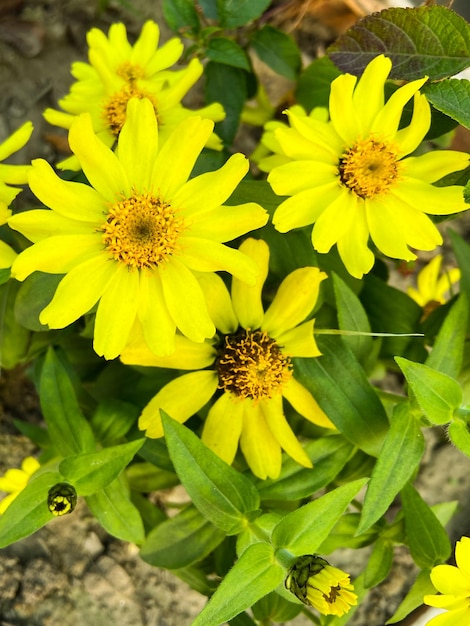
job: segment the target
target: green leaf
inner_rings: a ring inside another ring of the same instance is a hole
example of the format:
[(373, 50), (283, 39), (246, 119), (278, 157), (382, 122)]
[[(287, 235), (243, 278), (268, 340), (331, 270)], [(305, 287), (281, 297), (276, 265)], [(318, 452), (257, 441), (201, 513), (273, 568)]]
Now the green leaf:
[(31, 478), (26, 486), (8, 507), (0, 517), (0, 549), (30, 535), (54, 518), (48, 507), (48, 492), (54, 485), (64, 480), (57, 470), (39, 471)]
[(360, 479), (337, 488), (330, 492), (290, 513), (279, 521), (273, 530), (272, 543), (277, 549), (287, 549), (297, 556), (314, 553), (325, 539), (351, 501), (365, 484), (366, 479)]
[(98, 406), (90, 421), (92, 427), (99, 442), (104, 445), (108, 445), (122, 438), (129, 430), (136, 421), (140, 411), (135, 405), (115, 398), (106, 398), (98, 404)]
[(239, 532), (246, 526), (246, 515), (257, 510), (259, 506), (259, 496), (254, 486), (248, 479), (232, 468), (208, 448), (187, 428), (173, 420), (162, 411), (162, 418), (169, 452), (176, 472), (196, 507), (215, 526), (229, 534), (235, 534)]
[(216, 124), (215, 131), (222, 139), (226, 145), (232, 145), (235, 136), (238, 129), (240, 117), (247, 95), (247, 87), (246, 72), (240, 68), (213, 61), (210, 61), (205, 68), (205, 97), (208, 104), (215, 102), (220, 102), (225, 110), (226, 116), (224, 120)]
[(0, 270), (0, 285), (4, 284), (5, 283), (9, 280), (11, 276), (11, 272), (10, 268), (3, 268), (1, 269)]
[(434, 424), (446, 424), (452, 420), (455, 409), (460, 407), (462, 400), (462, 392), (458, 383), (452, 378), (425, 365), (407, 360), (401, 357), (395, 357), (396, 361), (403, 373), (421, 409), (429, 421)]
[(24, 327), (34, 331), (44, 331), (49, 328), (39, 322), (39, 313), (50, 303), (59, 283), (63, 277), (62, 275), (34, 272), (21, 283), (15, 303), (14, 310), (16, 319)]
[(84, 496), (90, 495), (99, 491), (109, 485), (131, 461), (146, 439), (141, 439), (128, 443), (103, 449), (93, 453), (70, 456), (60, 463), (59, 469), (63, 476), (73, 484), (78, 494)]
[(454, 419), (447, 429), (448, 436), (452, 443), (462, 452), (466, 455), (470, 457), (470, 434), (467, 422), (460, 419)]
[(79, 407), (74, 388), (65, 368), (51, 347), (47, 353), (41, 371), (39, 385), (41, 409), (47, 424), (50, 437), (54, 446), (61, 455), (65, 457), (82, 452), (92, 452), (95, 448), (95, 442), (92, 430), (88, 422), (84, 417)]
[(468, 301), (464, 293), (461, 293), (444, 320), (436, 339), (431, 352), (425, 364), (433, 369), (445, 374), (455, 379), (460, 372), (462, 365), (465, 340), (467, 330), (468, 312)]
[(323, 355), (314, 359), (294, 359), (296, 378), (310, 391), (320, 406), (342, 434), (355, 445), (371, 455), (378, 456), (388, 427), (388, 421), (382, 404), (370, 384), (362, 368), (352, 353), (339, 338), (322, 336), (318, 336), (317, 343)]
[[(216, 0), (218, 17), (221, 25), (226, 28), (236, 28), (244, 25), (260, 17), (269, 5), (272, 0)], [(208, 4), (207, 1), (202, 4)]]
[(314, 471), (309, 468), (304, 468), (290, 458), (283, 463), (280, 476), (276, 480), (268, 479), (255, 482), (262, 500), (297, 500), (311, 496), (316, 491), (333, 481), (350, 457), (354, 449), (352, 444), (340, 436), (332, 435), (308, 443), (303, 447), (314, 465)]
[(309, 112), (316, 107), (324, 107), (328, 109), (331, 83), (341, 73), (328, 56), (324, 56), (314, 60), (300, 75), (295, 93), (297, 101)]
[(360, 520), (360, 513), (354, 512), (347, 512), (342, 515), (329, 533), (327, 538), (319, 547), (317, 552), (322, 555), (330, 554), (336, 550), (346, 548), (357, 549), (374, 543), (378, 538), (380, 529), (377, 527), (373, 527), (359, 536), (356, 535)]
[(145, 561), (155, 566), (170, 569), (177, 569), (191, 565), (202, 559), (212, 552), (221, 542), (225, 537), (225, 533), (215, 527), (203, 517), (199, 511), (193, 505), (189, 505), (176, 516), (165, 521), (156, 527), (148, 536), (141, 548), (140, 555)]
[(451, 545), (448, 535), (434, 513), (410, 483), (401, 491), (401, 496), (404, 515), (407, 542), (413, 559), (417, 565), (423, 569), (432, 567), (447, 560), (451, 553)]
[(251, 67), (249, 59), (245, 51), (234, 41), (225, 37), (212, 37), (209, 41), (206, 51), (206, 55), (210, 60), (218, 63), (240, 68), (249, 72), (251, 71)]
[[(367, 315), (359, 299), (356, 295), (339, 276), (333, 273), (333, 281), (338, 315), (339, 329), (344, 330), (363, 332), (370, 332), (371, 331)], [(352, 350), (359, 362), (364, 363), (367, 358), (373, 350), (373, 344), (372, 337), (361, 335), (355, 336), (341, 336), (342, 341)]]
[(411, 477), (419, 464), (425, 449), (425, 442), (418, 422), (410, 412), (408, 403), (395, 406), (390, 429), (385, 439), (384, 444), (372, 473), (366, 494), (359, 527), (358, 534), (368, 529), (385, 513), (395, 497)]
[(272, 622), (289, 622), (297, 616), (302, 609), (302, 606), (296, 603), (288, 601), (276, 592), (272, 592), (265, 596), (252, 606), (252, 610), (254, 615), (259, 622), (269, 624)]
[(143, 543), (144, 539), (144, 529), (142, 520), (137, 508), (130, 500), (126, 489), (118, 477), (109, 485), (101, 491), (93, 494), (86, 497), (86, 501), (92, 513), (107, 532), (121, 540), (139, 544)]
[(418, 575), (410, 590), (393, 615), (386, 623), (386, 625), (395, 624), (403, 620), (414, 610), (423, 604), (423, 597), (428, 594), (434, 594), (436, 591), (430, 579), (430, 570), (422, 570)]
[(405, 9), (392, 8), (365, 17), (359, 21), (326, 50), (329, 56), (342, 71), (357, 75), (361, 74), (366, 66), (377, 54), (382, 53), (391, 58), (393, 65), (390, 78), (409, 81), (427, 76), (432, 80), (439, 80), (456, 74), (470, 65), (470, 27), (464, 18), (443, 6), (432, 6)]
[(299, 72), (301, 64), (301, 59), (299, 50), (293, 38), (287, 34), (269, 25), (264, 25), (263, 27), (255, 31), (251, 40), (251, 44), (258, 57), (275, 72), (291, 80), (295, 80)]
[(170, 488), (179, 484), (179, 480), (175, 473), (166, 471), (147, 462), (135, 462), (126, 469), (126, 475), (130, 488), (135, 491), (146, 493)]
[(11, 280), (0, 286), (0, 367), (10, 369), (26, 359), (29, 344), (31, 336), (31, 332), (20, 325), (17, 321), (13, 311), (14, 303), (17, 296), (20, 285), (18, 282)]
[(451, 78), (424, 86), (422, 91), (434, 107), (440, 111), (458, 122), (465, 127), (470, 128), (470, 80)]
[(364, 586), (367, 588), (371, 588), (381, 583), (387, 576), (393, 563), (393, 542), (382, 539), (379, 539), (375, 544), (366, 566), (364, 573)]
[(460, 292), (466, 293), (467, 301), (470, 301), (470, 246), (453, 230), (449, 229), (448, 231), (452, 244), (453, 249), (461, 272), (460, 285)]
[(193, 34), (199, 33), (200, 27), (199, 18), (194, 1), (192, 0), (163, 0), (163, 15), (165, 20), (171, 29), (178, 33), (188, 31)]
[(272, 546), (265, 543), (257, 543), (248, 547), (225, 577), (216, 591), (198, 617), (193, 621), (192, 626), (218, 626), (233, 618), (267, 594), (275, 589), (282, 581), (286, 573), (282, 567), (275, 562)]

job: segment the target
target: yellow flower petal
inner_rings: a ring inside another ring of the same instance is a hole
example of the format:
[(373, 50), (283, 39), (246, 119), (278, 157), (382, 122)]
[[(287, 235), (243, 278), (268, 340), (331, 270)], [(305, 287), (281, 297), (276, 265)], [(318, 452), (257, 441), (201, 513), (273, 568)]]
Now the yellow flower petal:
[(268, 176), (268, 180), (274, 190), (280, 195), (293, 195), (316, 186), (324, 186), (333, 181), (337, 182), (337, 165), (311, 160), (298, 160), (281, 165), (273, 170)]
[(358, 199), (356, 210), (356, 217), (351, 226), (351, 230), (338, 240), (337, 247), (342, 260), (349, 273), (356, 278), (361, 279), (364, 273), (368, 273), (374, 264), (375, 260), (374, 254), (368, 247), (369, 231), (366, 219), (366, 214), (364, 209), (365, 205), (364, 201)]
[(331, 122), (335, 130), (343, 140), (347, 146), (352, 145), (359, 135), (360, 129), (358, 118), (360, 112), (355, 109), (353, 102), (353, 93), (356, 86), (357, 78), (350, 74), (345, 74), (338, 77), (332, 81), (331, 86), (329, 102), (329, 109)]
[(390, 73), (392, 66), (391, 60), (383, 55), (379, 55), (373, 59), (366, 67), (355, 88), (352, 99), (353, 106), (360, 114), (357, 119), (361, 135), (366, 136), (369, 132), (374, 120), (384, 105), (384, 85)]
[(454, 611), (436, 616), (429, 621), (426, 626), (462, 626), (467, 623), (470, 617), (470, 612), (467, 605), (467, 607), (454, 612)]
[(293, 271), (283, 280), (271, 304), (265, 314), (262, 327), (272, 338), (276, 338), (305, 320), (312, 311), (318, 299), (320, 283), (328, 277), (325, 273), (314, 267), (305, 267)]
[(432, 183), (453, 172), (461, 170), (468, 166), (470, 160), (468, 155), (464, 153), (450, 150), (440, 151), (434, 150), (421, 155), (417, 157), (408, 157), (402, 161), (404, 175), (416, 179), (429, 183)]
[(443, 594), (457, 596), (470, 596), (470, 576), (457, 567), (449, 565), (437, 565), (431, 572), (431, 580), (435, 588)]
[(205, 370), (186, 374), (175, 379), (163, 387), (144, 409), (139, 419), (139, 428), (146, 431), (146, 436), (152, 438), (162, 437), (164, 433), (160, 413), (160, 408), (181, 424), (201, 409), (210, 399), (217, 389), (218, 380), (214, 372)]
[(221, 277), (214, 273), (202, 273), (197, 275), (197, 279), (203, 291), (210, 316), (216, 328), (225, 334), (229, 334), (233, 333), (237, 330), (239, 323), (234, 311), (231, 298), (226, 286)]
[(282, 352), (287, 355), (294, 357), (309, 358), (321, 356), (321, 353), (314, 338), (314, 324), (315, 320), (311, 320), (302, 324), (279, 335), (276, 339), (278, 343), (282, 346)]
[(328, 205), (316, 221), (312, 234), (312, 242), (315, 249), (321, 253), (326, 253), (330, 251), (331, 247), (351, 229), (357, 213), (357, 197), (344, 187), (341, 187), (336, 198)]
[(240, 447), (251, 470), (255, 475), (262, 479), (271, 478), (275, 479), (280, 475), (282, 459), (280, 446), (269, 428), (259, 405), (255, 405), (252, 401), (247, 400), (243, 402), (243, 427), (240, 439)]
[(399, 151), (398, 156), (401, 157), (411, 153), (420, 145), (429, 129), (431, 122), (431, 109), (424, 94), (414, 93), (414, 104), (412, 120), (408, 126), (402, 129), (398, 130), (393, 141), (399, 146)]
[(160, 275), (158, 272), (150, 271), (142, 271), (140, 274), (140, 286), (139, 305), (137, 314), (142, 326), (144, 339), (151, 351), (160, 356), (167, 356), (173, 353), (175, 349), (175, 334), (176, 326), (167, 308), (164, 298)]
[[(164, 43), (160, 49), (156, 50), (153, 58), (146, 60), (141, 57), (138, 62), (142, 65), (147, 65), (147, 74), (151, 77), (160, 72), (175, 64), (181, 56), (184, 50), (184, 44), (179, 38), (173, 38)], [(156, 46), (152, 49), (151, 42), (147, 42), (146, 47), (148, 52), (154, 52)], [(134, 50), (136, 53), (141, 51), (135, 50), (139, 42), (135, 43)], [(132, 53), (132, 57), (138, 56), (133, 54)]]
[[(2, 161), (21, 149), (28, 141), (33, 131), (33, 125), (31, 121), (27, 121), (0, 144), (0, 161)], [(25, 180), (21, 182), (27, 182)]]
[[(281, 203), (275, 211), (273, 218), (273, 224), (278, 231), (282, 233), (314, 223), (330, 203), (334, 201), (341, 193), (341, 189), (337, 181), (312, 188), (294, 195)], [(281, 191), (274, 189), (275, 192), (281, 194)]]
[(393, 140), (397, 132), (404, 106), (414, 95), (427, 80), (427, 77), (408, 83), (396, 90), (386, 103), (381, 111), (377, 115), (371, 127), (371, 131)]
[(443, 608), (448, 610), (452, 610), (466, 608), (468, 607), (468, 600), (465, 596), (447, 595), (424, 595), (424, 602), (430, 606), (438, 608)]
[(266, 211), (259, 205), (255, 203), (246, 203), (246, 204), (231, 206), (222, 206), (212, 210), (199, 214), (191, 224), (191, 236), (196, 237), (209, 237), (213, 240), (220, 242), (231, 241), (248, 232), (264, 226), (267, 222), (269, 217)]
[(243, 402), (234, 398), (231, 394), (223, 393), (210, 409), (204, 425), (203, 432), (201, 438), (204, 444), (230, 465), (233, 462), (238, 446), (243, 424)]
[(325, 428), (336, 428), (333, 424), (322, 410), (308, 390), (292, 376), (283, 389), (283, 395), (297, 412), (305, 418), (313, 423)]
[(231, 294), (234, 311), (241, 327), (248, 329), (255, 329), (260, 328), (264, 317), (264, 310), (262, 302), (262, 289), (268, 273), (269, 265), (269, 246), (262, 240), (258, 240), (249, 238), (240, 245), (239, 250), (243, 253), (252, 261), (256, 268), (257, 272), (256, 283), (249, 285), (242, 279), (232, 278)]
[(456, 544), (455, 550), (455, 554), (456, 562), (458, 567), (464, 574), (468, 576), (470, 581), (470, 538), (463, 536)]
[(17, 254), (12, 248), (2, 241), (0, 241), (0, 269), (5, 269), (11, 267), (12, 264), (17, 256)]

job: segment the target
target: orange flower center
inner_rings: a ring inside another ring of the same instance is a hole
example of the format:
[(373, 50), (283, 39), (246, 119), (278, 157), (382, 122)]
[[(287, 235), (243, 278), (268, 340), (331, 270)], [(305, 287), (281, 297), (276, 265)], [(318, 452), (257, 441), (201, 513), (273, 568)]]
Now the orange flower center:
[(381, 141), (374, 137), (368, 137), (367, 139), (358, 141), (344, 153), (340, 160), (339, 167), (339, 175), (342, 183), (358, 196), (364, 199), (370, 199), (377, 195), (387, 193), (399, 178), (401, 164), (398, 159), (398, 148), (389, 142)]
[(282, 392), (282, 387), (288, 382), (292, 375), (292, 366), (290, 358), (284, 355), (276, 341), (270, 338), (265, 331), (259, 330), (253, 331), (244, 329), (236, 334), (225, 336), (225, 343), (221, 350), (217, 363), (217, 370), (219, 378), (219, 387), (225, 391), (244, 399), (250, 398), (256, 401), (263, 399), (268, 399)]

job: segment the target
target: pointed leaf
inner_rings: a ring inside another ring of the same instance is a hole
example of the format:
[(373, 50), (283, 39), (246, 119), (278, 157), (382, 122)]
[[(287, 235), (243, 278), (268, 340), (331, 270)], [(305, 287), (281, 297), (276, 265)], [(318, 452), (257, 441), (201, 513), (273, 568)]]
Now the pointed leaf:
[(162, 417), (168, 448), (175, 470), (195, 505), (199, 510), (211, 523), (228, 534), (235, 534), (241, 531), (246, 525), (246, 515), (258, 509), (259, 505), (259, 496), (254, 486), (248, 479), (232, 468), (202, 443), (189, 429), (173, 420), (162, 411)]
[(455, 409), (460, 407), (462, 400), (462, 392), (458, 383), (452, 378), (425, 365), (407, 360), (401, 357), (395, 357), (396, 361), (403, 373), (421, 409), (429, 421), (435, 424), (446, 424), (452, 420)]
[[(269, 5), (272, 0), (216, 0), (218, 16), (221, 26), (228, 28), (235, 28), (243, 26), (251, 21), (260, 17)], [(207, 0), (202, 4), (211, 4)]]
[(184, 31), (185, 32), (196, 33), (199, 31), (200, 27), (199, 19), (195, 4), (192, 0), (163, 0), (163, 15), (167, 23), (172, 30), (176, 32)]
[(425, 363), (428, 367), (443, 373), (451, 377), (456, 378), (460, 372), (462, 366), (464, 345), (467, 329), (468, 311), (467, 296), (462, 292), (446, 317), (437, 336), (431, 352)]
[(452, 443), (462, 452), (467, 456), (470, 457), (470, 434), (467, 422), (460, 419), (454, 419), (447, 429), (448, 436)]
[(422, 570), (418, 575), (410, 590), (393, 615), (386, 623), (386, 625), (395, 624), (403, 620), (414, 610), (423, 604), (423, 597), (428, 594), (434, 594), (436, 591), (430, 579), (430, 570)]
[(206, 51), (206, 56), (212, 61), (246, 70), (247, 72), (251, 71), (250, 61), (245, 51), (234, 41), (225, 37), (212, 37), (209, 41)]
[[(338, 275), (333, 274), (333, 280), (336, 303), (338, 315), (339, 328), (343, 330), (365, 332), (371, 331), (367, 315), (358, 297)], [(364, 335), (351, 336), (342, 336), (342, 340), (352, 351), (360, 362), (363, 363), (373, 350), (373, 342), (372, 337)]]
[(448, 231), (452, 244), (453, 249), (461, 272), (460, 285), (460, 292), (466, 293), (467, 301), (470, 301), (470, 245), (464, 241), (465, 240), (453, 230), (449, 229)]
[(349, 504), (366, 482), (366, 479), (360, 479), (337, 488), (315, 500), (290, 513), (275, 526), (272, 536), (273, 545), (279, 549), (287, 548), (295, 555), (310, 554), (315, 552), (327, 536)]
[(391, 58), (393, 65), (390, 78), (410, 81), (427, 76), (433, 81), (455, 75), (470, 65), (470, 27), (464, 18), (443, 6), (424, 6), (416, 8), (392, 8), (367, 16), (360, 20), (334, 43), (327, 51), (334, 63), (343, 71), (358, 75), (362, 73), (371, 59), (381, 52)]
[(329, 57), (325, 56), (314, 60), (301, 74), (298, 81), (296, 93), (296, 100), (308, 111), (320, 106), (328, 108), (331, 82), (340, 74), (339, 70), (334, 64)]
[(214, 102), (220, 102), (225, 110), (226, 116), (224, 120), (216, 124), (215, 131), (223, 140), (225, 144), (231, 145), (238, 129), (241, 112), (247, 96), (246, 72), (238, 67), (235, 67), (214, 61), (210, 61), (205, 67), (205, 97), (207, 104)]
[(424, 453), (425, 443), (419, 424), (410, 412), (408, 403), (395, 406), (390, 429), (385, 439), (383, 447), (373, 470), (366, 494), (357, 535), (363, 532), (372, 526), (386, 511), (396, 496), (412, 476)]
[(282, 581), (286, 573), (282, 567), (275, 562), (272, 545), (264, 543), (257, 543), (248, 547), (222, 581), (220, 585), (201, 613), (193, 622), (191, 626), (218, 626), (233, 618), (267, 594), (275, 589)]
[(364, 585), (367, 589), (377, 585), (387, 577), (393, 563), (393, 542), (382, 539), (379, 539), (375, 544), (366, 566), (364, 573)]
[(287, 34), (269, 25), (266, 25), (261, 28), (256, 30), (251, 40), (251, 44), (258, 57), (275, 72), (291, 80), (295, 80), (300, 69), (301, 63), (301, 58), (299, 50), (293, 38)]
[(452, 78), (427, 85), (422, 89), (427, 98), (435, 108), (458, 122), (467, 128), (470, 128), (470, 81), (463, 79), (458, 79)]

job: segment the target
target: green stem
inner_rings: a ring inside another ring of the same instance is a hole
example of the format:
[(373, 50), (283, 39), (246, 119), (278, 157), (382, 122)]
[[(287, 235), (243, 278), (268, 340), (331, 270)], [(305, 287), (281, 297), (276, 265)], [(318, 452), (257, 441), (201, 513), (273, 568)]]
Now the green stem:
[(301, 611), (311, 622), (320, 626), (321, 626), (321, 622), (320, 619), (311, 612), (308, 607), (304, 606), (303, 606)]

